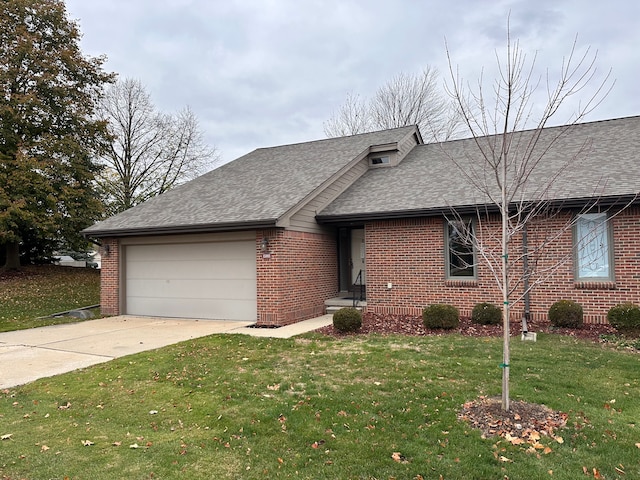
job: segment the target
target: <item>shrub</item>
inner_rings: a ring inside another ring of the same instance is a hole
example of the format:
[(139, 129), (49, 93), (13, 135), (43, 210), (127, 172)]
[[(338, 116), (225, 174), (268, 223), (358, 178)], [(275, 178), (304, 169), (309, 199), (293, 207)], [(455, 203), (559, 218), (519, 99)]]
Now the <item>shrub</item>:
[(472, 311), (472, 322), (477, 324), (486, 325), (497, 325), (501, 323), (502, 319), (502, 310), (494, 304), (484, 302), (476, 304)]
[(434, 304), (424, 308), (422, 315), (424, 324), (426, 328), (435, 329), (451, 329), (456, 328), (459, 324), (459, 311), (455, 306), (444, 304)]
[(550, 308), (548, 315), (551, 325), (556, 327), (579, 328), (583, 325), (583, 310), (580, 304), (570, 300), (561, 300), (554, 303)]
[(334, 328), (341, 332), (354, 332), (360, 329), (362, 324), (362, 313), (354, 307), (347, 307), (346, 308), (342, 308), (334, 313), (333, 318), (333, 324)]
[(640, 332), (640, 307), (632, 303), (623, 303), (615, 306), (610, 309), (607, 314), (607, 321), (617, 330), (623, 332)]

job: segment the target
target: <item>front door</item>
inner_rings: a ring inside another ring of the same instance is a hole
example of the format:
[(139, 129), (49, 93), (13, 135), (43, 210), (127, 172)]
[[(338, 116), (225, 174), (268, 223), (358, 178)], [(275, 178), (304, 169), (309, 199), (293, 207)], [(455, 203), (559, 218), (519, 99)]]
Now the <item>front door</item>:
[(352, 271), (351, 276), (353, 285), (366, 285), (365, 251), (365, 242), (364, 229), (353, 229), (351, 232), (351, 257)]
[(340, 290), (344, 292), (348, 291), (358, 295), (360, 295), (361, 290), (364, 297), (366, 280), (365, 255), (365, 240), (364, 229), (360, 228), (340, 228), (338, 232), (339, 256), (339, 276)]

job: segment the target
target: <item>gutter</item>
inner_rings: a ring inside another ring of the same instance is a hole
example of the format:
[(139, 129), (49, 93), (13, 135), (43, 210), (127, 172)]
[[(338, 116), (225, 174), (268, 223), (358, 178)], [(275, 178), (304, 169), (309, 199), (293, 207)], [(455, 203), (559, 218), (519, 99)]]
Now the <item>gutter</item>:
[(209, 233), (273, 228), (277, 227), (277, 220), (270, 219), (268, 220), (261, 220), (241, 222), (233, 222), (205, 224), (169, 226), (164, 227), (156, 226), (132, 228), (112, 229), (86, 229), (80, 232), (86, 238), (101, 238), (120, 237), (143, 236), (174, 234)]
[[(461, 205), (457, 206), (443, 206), (410, 210), (399, 210), (328, 215), (316, 215), (316, 221), (320, 224), (330, 224), (334, 225), (360, 223), (370, 221), (439, 216), (449, 215), (453, 212), (459, 215), (475, 215), (479, 211), (483, 213), (499, 213), (499, 207), (491, 202), (490, 204)], [(640, 204), (640, 197), (637, 193), (619, 196), (597, 197), (585, 197), (555, 200), (547, 202), (548, 208), (581, 209), (590, 204), (607, 207), (625, 207)]]

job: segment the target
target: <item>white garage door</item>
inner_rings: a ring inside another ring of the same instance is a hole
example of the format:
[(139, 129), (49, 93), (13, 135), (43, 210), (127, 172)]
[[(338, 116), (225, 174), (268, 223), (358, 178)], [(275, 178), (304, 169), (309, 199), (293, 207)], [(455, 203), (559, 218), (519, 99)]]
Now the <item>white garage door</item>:
[(221, 242), (145, 245), (128, 245), (125, 252), (126, 314), (169, 317), (240, 320), (257, 320), (256, 268), (255, 241), (230, 241)]

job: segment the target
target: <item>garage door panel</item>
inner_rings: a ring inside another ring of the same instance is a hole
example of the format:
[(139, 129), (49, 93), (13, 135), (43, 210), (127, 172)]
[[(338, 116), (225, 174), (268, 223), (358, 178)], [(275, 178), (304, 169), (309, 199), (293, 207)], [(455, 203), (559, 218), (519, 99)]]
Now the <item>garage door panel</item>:
[(241, 259), (246, 258), (249, 253), (252, 257), (255, 253), (255, 242), (237, 241), (235, 242), (221, 242), (199, 243), (144, 245), (128, 246), (130, 252), (135, 252), (136, 261), (140, 261), (155, 262), (159, 259), (170, 258), (174, 261), (209, 260)]
[(143, 279), (130, 279), (128, 282), (130, 292), (136, 292), (129, 294), (128, 298), (142, 297), (151, 299), (157, 297), (162, 297), (174, 299), (184, 298), (193, 300), (200, 298), (214, 297), (233, 300), (236, 299), (250, 299), (255, 298), (256, 293), (254, 288), (247, 280), (241, 279), (215, 279), (199, 280), (197, 290), (193, 286), (193, 280), (180, 280), (174, 279), (168, 280), (160, 279), (149, 280)]
[(203, 243), (130, 245), (125, 250), (125, 277), (126, 300), (125, 311), (129, 314), (176, 317), (240, 320), (255, 320), (257, 316), (256, 261), (254, 241), (214, 242)]
[[(149, 303), (152, 299), (139, 297), (130, 299), (130, 314), (180, 318), (195, 318), (221, 320), (232, 320), (236, 319), (245, 320), (255, 318), (255, 302), (251, 300), (238, 301), (234, 301), (232, 305), (228, 300), (202, 299), (179, 299), (173, 298), (157, 299), (153, 299), (153, 306), (153, 310), (149, 310)], [(195, 314), (185, 315), (185, 312), (200, 312)]]
[(171, 272), (172, 278), (182, 278), (195, 280), (213, 278), (230, 278), (248, 279), (255, 278), (255, 261), (226, 259), (228, 260), (211, 261), (213, 260), (191, 261), (159, 260), (156, 262), (148, 262), (132, 261), (127, 264), (127, 277), (133, 279), (153, 279), (166, 276), (166, 272)]

